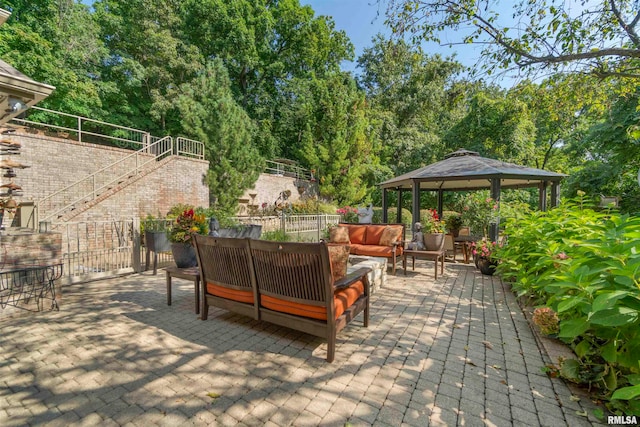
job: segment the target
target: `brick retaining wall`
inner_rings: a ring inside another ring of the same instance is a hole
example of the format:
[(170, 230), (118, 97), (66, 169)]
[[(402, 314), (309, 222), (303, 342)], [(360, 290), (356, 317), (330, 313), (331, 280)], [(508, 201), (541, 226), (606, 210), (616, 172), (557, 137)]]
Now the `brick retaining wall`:
[[(79, 142), (32, 132), (24, 129), (19, 129), (16, 133), (2, 137), (21, 144), (20, 155), (4, 156), (31, 167), (24, 169), (16, 169), (16, 177), (12, 180), (22, 187), (24, 196), (15, 199), (19, 201), (36, 201), (132, 153), (130, 150)], [(71, 219), (73, 221), (98, 220), (125, 217), (141, 217), (147, 214), (164, 214), (175, 204), (186, 203), (205, 207), (209, 206), (209, 190), (202, 180), (208, 168), (208, 162), (184, 157), (173, 157), (159, 168), (146, 174), (128, 185), (123, 185), (123, 191), (113, 195), (107, 195), (105, 199), (87, 211)], [(9, 183), (9, 178), (0, 177), (0, 183)]]

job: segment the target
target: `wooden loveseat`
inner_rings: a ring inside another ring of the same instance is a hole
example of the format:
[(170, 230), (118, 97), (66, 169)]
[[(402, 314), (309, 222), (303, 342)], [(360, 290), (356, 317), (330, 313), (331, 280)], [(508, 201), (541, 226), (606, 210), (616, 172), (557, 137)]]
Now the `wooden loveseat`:
[(403, 252), (405, 236), (405, 224), (363, 224), (341, 223), (334, 227), (330, 231), (330, 242), (336, 244), (344, 244), (349, 245), (351, 254), (367, 256), (388, 258), (392, 266), (392, 271), (394, 275), (396, 271), (396, 262), (401, 259)]
[(367, 275), (370, 269), (362, 268), (338, 279), (340, 266), (330, 260), (328, 244), (322, 243), (289, 243), (204, 236), (197, 235), (194, 240), (202, 282), (201, 291), (201, 319), (206, 320), (208, 316), (208, 307), (212, 305), (254, 318), (290, 328), (327, 339), (328, 347), (326, 360), (331, 363), (334, 359), (337, 333), (363, 311), (363, 323), (367, 328), (369, 317), (369, 285)]

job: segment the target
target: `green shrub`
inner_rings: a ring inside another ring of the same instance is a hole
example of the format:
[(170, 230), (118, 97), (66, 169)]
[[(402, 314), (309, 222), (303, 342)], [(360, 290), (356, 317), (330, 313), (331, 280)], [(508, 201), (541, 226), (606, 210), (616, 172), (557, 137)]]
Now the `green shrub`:
[(276, 230), (272, 231), (262, 232), (260, 239), (263, 240), (287, 242), (292, 240), (291, 236), (290, 236), (282, 230)]
[(314, 214), (318, 213), (325, 214), (336, 214), (337, 207), (331, 204), (313, 199), (301, 199), (303, 200), (298, 200), (292, 203), (292, 212), (296, 214)]
[(513, 218), (508, 220), (504, 230), (508, 235), (508, 243), (498, 250), (496, 256), (501, 260), (497, 270), (505, 279), (513, 282), (512, 286), (519, 296), (530, 298), (534, 303), (552, 308), (560, 320), (558, 337), (571, 346), (578, 357), (577, 361), (566, 360), (559, 371), (565, 378), (597, 389), (603, 399), (608, 400), (607, 406), (615, 413), (640, 415), (640, 218), (611, 212), (599, 212), (588, 206), (580, 198), (547, 212), (534, 212), (517, 220)]
[[(411, 229), (412, 220), (412, 216), (411, 212), (407, 209), (403, 208), (401, 212), (401, 222), (407, 226), (407, 230)], [(397, 223), (397, 207), (392, 207), (388, 209), (388, 223)], [(382, 208), (373, 207), (374, 213), (372, 223), (382, 223)]]

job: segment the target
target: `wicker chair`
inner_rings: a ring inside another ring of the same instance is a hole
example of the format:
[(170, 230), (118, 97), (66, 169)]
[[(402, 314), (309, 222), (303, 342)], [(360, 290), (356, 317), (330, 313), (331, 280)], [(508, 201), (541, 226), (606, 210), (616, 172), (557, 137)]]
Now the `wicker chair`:
[(368, 327), (369, 315), (369, 285), (367, 275), (369, 268), (359, 269), (337, 281), (333, 281), (329, 254), (325, 243), (288, 243), (251, 240), (250, 247), (260, 302), (259, 310), (261, 319), (266, 321), (327, 339), (328, 347), (326, 360), (331, 363), (335, 357), (336, 334), (360, 313), (364, 311), (363, 326)]
[(208, 316), (208, 309), (210, 305), (222, 308), (257, 319), (259, 319), (257, 291), (249, 247), (249, 239), (215, 237), (195, 235), (195, 246), (201, 278), (201, 319), (206, 320)]

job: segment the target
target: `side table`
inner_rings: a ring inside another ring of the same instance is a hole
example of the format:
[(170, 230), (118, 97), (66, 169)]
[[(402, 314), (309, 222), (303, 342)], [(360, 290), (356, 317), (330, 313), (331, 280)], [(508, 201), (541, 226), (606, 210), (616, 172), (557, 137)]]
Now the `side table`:
[(172, 277), (192, 281), (194, 282), (195, 292), (195, 313), (200, 314), (200, 273), (198, 267), (180, 268), (172, 266), (165, 268), (166, 275), (167, 297), (167, 305), (171, 305), (172, 298), (171, 293)]
[(405, 250), (403, 253), (403, 265), (404, 273), (406, 276), (407, 268), (407, 257), (412, 257), (412, 269), (415, 270), (415, 258), (420, 258), (434, 261), (434, 277), (436, 281), (438, 277), (438, 260), (441, 264), (441, 274), (444, 274), (444, 263), (445, 251), (432, 251), (410, 250)]

